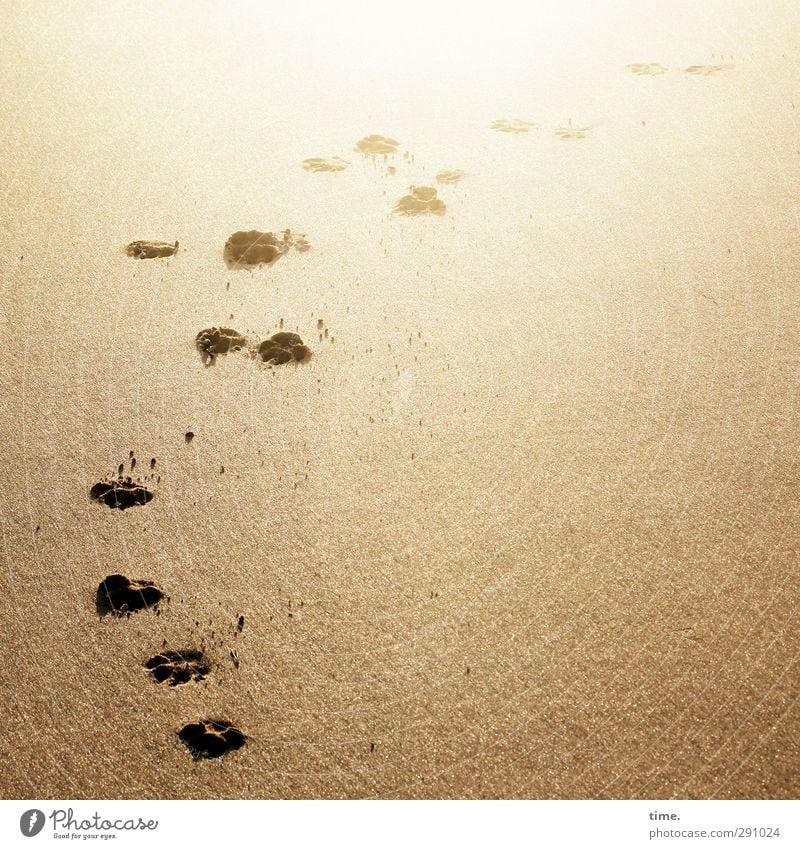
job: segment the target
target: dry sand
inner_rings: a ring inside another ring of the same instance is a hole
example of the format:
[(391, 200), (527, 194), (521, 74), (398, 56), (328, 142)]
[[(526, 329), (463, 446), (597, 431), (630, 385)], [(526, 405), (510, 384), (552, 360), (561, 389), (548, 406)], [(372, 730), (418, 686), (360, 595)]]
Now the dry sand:
[[(0, 792), (10, 797), (788, 797), (798, 793), (798, 367), (800, 363), (800, 133), (800, 12), (794, 2), (632, 2), (459, 5), (457, 12), (422, 3), (354, 9), (303, 4), (210, 5), (195, 3), (3, 3), (0, 9), (0, 262), (4, 457), (0, 473), (3, 729)], [(300, 334), (312, 358), (272, 367), (239, 350), (203, 363), (194, 336), (217, 325), (259, 341), (281, 330)], [(252, 271), (226, 267), (223, 246), (235, 231), (290, 229), (311, 245)], [(113, 572), (158, 584), (170, 600), (121, 620), (96, 615), (97, 582)], [(248, 736), (245, 746), (217, 760), (193, 762), (176, 732), (203, 717), (228, 719)], [(89, 499), (90, 487), (130, 462), (131, 450), (154, 499), (119, 511)], [(203, 649), (213, 666), (207, 678), (172, 687), (157, 683), (142, 664), (161, 650)], [(391, 216), (410, 186), (436, 186), (445, 214)], [(145, 260), (126, 256), (125, 245), (144, 239), (181, 243), (174, 257)], [(371, 133), (398, 140), (397, 154), (367, 158), (353, 147)], [(348, 166), (308, 170), (303, 161), (336, 157)], [(458, 183), (436, 182), (442, 171), (464, 171)]]

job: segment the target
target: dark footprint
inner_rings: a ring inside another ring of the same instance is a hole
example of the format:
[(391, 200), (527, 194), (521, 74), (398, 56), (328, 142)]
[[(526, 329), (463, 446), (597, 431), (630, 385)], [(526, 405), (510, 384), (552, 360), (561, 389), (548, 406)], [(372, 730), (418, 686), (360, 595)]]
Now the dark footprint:
[(455, 170), (447, 170), (441, 171), (435, 176), (438, 183), (454, 184), (459, 182), (464, 179), (467, 175), (463, 170), (457, 169)]
[(632, 73), (636, 75), (663, 75), (669, 68), (658, 63), (633, 63), (625, 66)]
[(157, 607), (164, 598), (164, 592), (150, 581), (131, 580), (121, 574), (115, 574), (106, 577), (98, 587), (96, 598), (97, 613), (102, 617), (111, 614), (120, 617), (140, 610)]
[(336, 156), (330, 158), (314, 157), (303, 160), (302, 167), (309, 172), (338, 172), (346, 169), (350, 163)]
[(139, 259), (147, 259), (167, 257), (175, 255), (179, 246), (178, 240), (173, 244), (159, 241), (141, 240), (136, 240), (127, 245), (126, 252), (129, 256)]
[(140, 506), (146, 504), (153, 499), (154, 495), (149, 489), (128, 477), (124, 479), (101, 481), (92, 486), (90, 490), (90, 498), (103, 503), (110, 508), (124, 510), (134, 506)]
[(151, 658), (144, 663), (145, 668), (149, 670), (154, 679), (160, 683), (167, 683), (170, 687), (202, 680), (209, 674), (211, 667), (210, 660), (199, 650), (185, 650), (183, 651), (165, 651)]
[(217, 355), (226, 354), (230, 351), (238, 351), (246, 346), (246, 337), (237, 331), (230, 328), (223, 328), (213, 327), (199, 332), (196, 337), (195, 343), (205, 364), (213, 363)]
[(216, 758), (225, 754), (229, 751), (238, 749), (244, 746), (246, 737), (242, 732), (227, 722), (222, 720), (205, 719), (198, 722), (185, 725), (178, 734), (179, 739), (186, 745), (195, 760)]
[(401, 198), (397, 203), (393, 211), (396, 215), (403, 215), (445, 214), (446, 204), (437, 197), (437, 192), (436, 188), (422, 186), (418, 187), (412, 186), (409, 194)]
[(282, 256), (289, 252), (292, 247), (301, 252), (307, 251), (310, 247), (303, 234), (293, 234), (291, 229), (286, 229), (279, 237), (271, 232), (263, 232), (255, 230), (247, 231), (238, 231), (231, 235), (225, 244), (223, 255), (229, 268), (255, 267), (259, 265), (272, 265)]
[(562, 140), (576, 140), (586, 138), (593, 128), (593, 126), (579, 127), (573, 126), (570, 118), (567, 127), (560, 127), (555, 130), (555, 135)]
[(284, 364), (293, 360), (302, 361), (311, 356), (311, 350), (303, 344), (301, 337), (297, 334), (289, 332), (280, 331), (261, 343), (258, 349), (258, 354), (264, 362), (275, 364)]
[(366, 156), (388, 155), (393, 154), (397, 151), (399, 144), (395, 139), (377, 134), (373, 134), (365, 137), (356, 144), (355, 150)]
[(535, 123), (521, 119), (497, 119), (489, 127), (500, 132), (517, 134), (526, 133), (532, 128), (538, 127)]
[(699, 76), (711, 76), (731, 67), (730, 65), (720, 64), (711, 64), (709, 65), (693, 65), (684, 69), (684, 73)]

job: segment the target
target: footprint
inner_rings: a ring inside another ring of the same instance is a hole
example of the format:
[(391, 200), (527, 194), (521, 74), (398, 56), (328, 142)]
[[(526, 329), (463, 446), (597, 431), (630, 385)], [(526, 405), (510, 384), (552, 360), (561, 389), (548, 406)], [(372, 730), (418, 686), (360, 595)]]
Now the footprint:
[(143, 664), (157, 682), (175, 686), (205, 679), (211, 669), (211, 664), (209, 660), (201, 651), (191, 649), (182, 651), (165, 651), (149, 659)]
[(366, 156), (388, 155), (396, 152), (399, 145), (399, 142), (391, 138), (377, 134), (373, 134), (365, 137), (356, 144), (355, 149)]
[(143, 240), (138, 240), (132, 242), (126, 246), (126, 251), (127, 255), (138, 259), (148, 259), (173, 256), (177, 252), (179, 245), (178, 240), (173, 244), (159, 241)]
[(326, 158), (316, 157), (305, 159), (302, 164), (303, 168), (310, 172), (336, 172), (345, 170), (351, 163), (335, 156), (330, 158)]
[(559, 138), (565, 140), (573, 140), (586, 138), (588, 133), (594, 128), (590, 126), (584, 127), (574, 127), (572, 123), (570, 118), (567, 127), (560, 127), (555, 130), (555, 135)]
[(154, 493), (142, 484), (134, 482), (131, 477), (121, 478), (98, 482), (91, 487), (89, 495), (92, 500), (100, 501), (107, 506), (114, 509), (124, 510), (134, 506), (142, 506), (153, 499)]
[(510, 133), (527, 133), (529, 129), (537, 126), (535, 123), (520, 119), (498, 119), (491, 124), (490, 128), (501, 132)]
[(437, 189), (430, 187), (418, 187), (410, 186), (410, 193), (399, 200), (392, 212), (399, 215), (418, 215), (431, 213), (438, 214), (444, 214), (447, 205), (437, 197)]
[(239, 749), (245, 745), (246, 737), (240, 730), (232, 726), (229, 722), (223, 720), (205, 719), (198, 722), (185, 725), (178, 733), (178, 737), (187, 747), (195, 760), (217, 758), (232, 750)]
[(96, 606), (98, 614), (102, 617), (110, 614), (120, 617), (140, 610), (157, 607), (164, 598), (164, 592), (150, 581), (132, 580), (120, 574), (108, 575), (99, 585), (96, 596)]
[(288, 252), (293, 247), (302, 253), (311, 248), (303, 234), (293, 234), (290, 229), (286, 229), (278, 236), (271, 232), (263, 232), (255, 230), (247, 231), (238, 231), (232, 234), (226, 242), (223, 254), (229, 268), (254, 267), (264, 264), (271, 265)]
[(684, 73), (703, 76), (709, 76), (731, 67), (730, 65), (714, 64), (710, 65), (693, 65), (684, 69)]
[(238, 351), (245, 347), (247, 341), (245, 336), (234, 329), (222, 327), (214, 327), (199, 331), (195, 339), (195, 343), (205, 365), (212, 365), (217, 355), (226, 354), (230, 351)]
[(437, 173), (436, 178), (437, 182), (442, 183), (451, 184), (458, 183), (468, 175), (462, 170), (446, 170)]
[(625, 66), (634, 74), (639, 75), (660, 75), (665, 73), (669, 68), (658, 63), (633, 63)]
[(292, 360), (303, 361), (311, 356), (311, 351), (302, 341), (300, 335), (282, 330), (261, 343), (258, 348), (258, 354), (264, 362), (275, 364), (285, 364)]

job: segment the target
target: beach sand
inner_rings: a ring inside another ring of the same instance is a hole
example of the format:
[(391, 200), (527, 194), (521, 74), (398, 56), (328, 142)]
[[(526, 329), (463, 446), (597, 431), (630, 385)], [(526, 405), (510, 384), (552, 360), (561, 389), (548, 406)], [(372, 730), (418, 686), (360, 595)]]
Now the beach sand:
[[(3, 340), (0, 485), (3, 733), (0, 793), (13, 798), (268, 798), (281, 797), (776, 798), (798, 794), (798, 530), (800, 310), (800, 112), (800, 13), (795, 2), (646, 2), (452, 5), (340, 6), (86, 3), (3, 3), (0, 66), (0, 328)], [(168, 599), (129, 616), (97, 615), (97, 584), (113, 573), (156, 584)], [(224, 244), (237, 231), (288, 231), (308, 240), (254, 269), (226, 265)], [(234, 724), (246, 744), (214, 760), (193, 759), (177, 734), (184, 725), (211, 718)], [(163, 651), (203, 651), (209, 674), (175, 687), (155, 681), (144, 662)], [(119, 511), (88, 497), (120, 467), (154, 497)], [(312, 356), (270, 366), (248, 350), (278, 331), (298, 333)], [(244, 349), (202, 359), (194, 337), (217, 326), (243, 334)], [(445, 208), (392, 215), (412, 187), (434, 187)], [(180, 244), (174, 256), (139, 260), (124, 251), (136, 239)], [(366, 155), (355, 146), (370, 134), (396, 140), (396, 153)]]

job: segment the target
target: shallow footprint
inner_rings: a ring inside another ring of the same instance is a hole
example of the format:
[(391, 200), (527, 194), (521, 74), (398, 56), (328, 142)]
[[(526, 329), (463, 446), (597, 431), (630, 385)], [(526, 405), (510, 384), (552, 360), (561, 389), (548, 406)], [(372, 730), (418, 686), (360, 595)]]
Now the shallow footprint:
[(393, 211), (395, 214), (402, 215), (444, 214), (447, 205), (437, 197), (437, 189), (430, 187), (420, 187), (410, 186), (410, 194), (401, 198), (397, 203)]
[(639, 75), (660, 75), (665, 73), (669, 68), (658, 63), (633, 63), (625, 66), (634, 74)]
[(373, 134), (365, 137), (356, 144), (355, 150), (367, 156), (387, 155), (395, 153), (400, 143), (392, 138), (377, 134)]
[(121, 617), (140, 610), (157, 607), (164, 598), (164, 592), (151, 581), (131, 580), (121, 574), (114, 574), (106, 577), (99, 585), (96, 596), (96, 606), (98, 615), (103, 616), (110, 614)]
[(190, 649), (182, 651), (165, 651), (148, 659), (143, 665), (157, 682), (167, 684), (172, 687), (205, 679), (211, 669), (211, 664), (209, 660), (201, 651)]
[(136, 483), (129, 477), (114, 479), (98, 482), (91, 487), (89, 495), (92, 500), (98, 501), (113, 509), (124, 510), (134, 506), (142, 506), (153, 499), (154, 493), (140, 483)]
[(501, 132), (510, 133), (527, 133), (532, 128), (537, 126), (535, 123), (520, 119), (498, 119), (491, 124), (490, 128)]
[(574, 127), (570, 119), (567, 127), (560, 127), (555, 130), (555, 135), (559, 138), (565, 140), (573, 140), (586, 138), (588, 133), (594, 128), (590, 126), (584, 127)]
[(436, 180), (440, 183), (451, 184), (458, 183), (467, 176), (466, 172), (457, 169), (455, 170), (450, 170), (440, 171), (436, 176)]
[(351, 163), (335, 156), (330, 158), (314, 157), (305, 159), (302, 164), (304, 169), (311, 172), (336, 172), (345, 170)]
[(716, 64), (709, 65), (693, 65), (684, 69), (684, 73), (692, 75), (708, 76), (713, 75), (731, 67), (730, 65)]
[(259, 265), (272, 265), (293, 247), (302, 253), (311, 248), (303, 234), (294, 234), (290, 229), (286, 229), (279, 236), (270, 231), (264, 232), (255, 230), (247, 231), (238, 231), (232, 234), (225, 243), (223, 254), (229, 268), (255, 267)]
[(187, 747), (195, 760), (217, 758), (232, 750), (239, 749), (245, 745), (246, 737), (242, 732), (225, 720), (203, 719), (198, 722), (185, 725), (178, 733), (178, 737)]
[(287, 363), (294, 360), (299, 362), (308, 359), (311, 355), (311, 351), (303, 342), (299, 335), (291, 332), (282, 331), (275, 334), (260, 344), (258, 350), (258, 354), (264, 362), (278, 365)]
[(213, 363), (218, 355), (240, 350), (245, 347), (247, 341), (245, 336), (234, 329), (222, 327), (213, 327), (199, 331), (195, 339), (195, 344), (204, 363), (208, 365)]
[(126, 246), (126, 251), (127, 255), (138, 259), (149, 259), (173, 256), (177, 252), (179, 245), (178, 240), (173, 244), (160, 241), (142, 240), (138, 240), (130, 243)]

